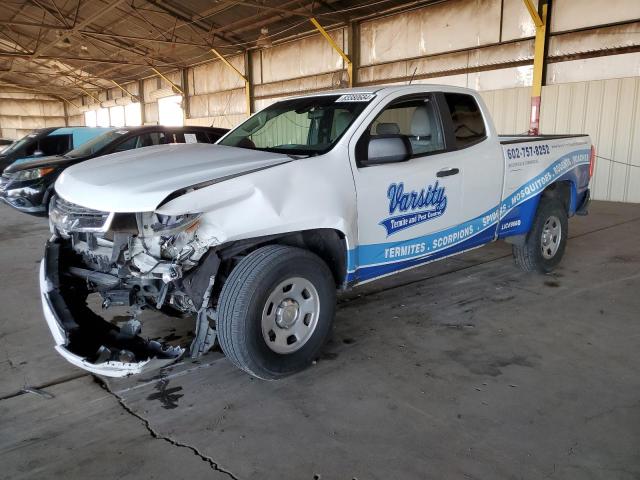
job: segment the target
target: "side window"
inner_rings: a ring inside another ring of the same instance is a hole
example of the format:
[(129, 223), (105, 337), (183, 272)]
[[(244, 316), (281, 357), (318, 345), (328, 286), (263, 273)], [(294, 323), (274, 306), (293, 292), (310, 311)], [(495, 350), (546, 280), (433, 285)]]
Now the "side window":
[(128, 150), (137, 148), (139, 143), (140, 136), (132, 136), (132, 137), (126, 140), (118, 145), (114, 148), (113, 152), (120, 152)]
[(52, 135), (40, 139), (39, 144), (39, 150), (43, 152), (44, 155), (61, 155), (69, 151), (71, 139), (71, 135)]
[(19, 155), (27, 157), (32, 156), (35, 152), (35, 151), (39, 149), (39, 143), (38, 141), (34, 141), (29, 143), (21, 150), (23, 151), (19, 151)]
[(455, 138), (456, 148), (464, 148), (479, 142), (483, 140), (486, 136), (485, 124), (479, 107), (475, 99), (471, 95), (454, 93), (445, 93), (445, 99), (450, 111), (452, 122), (453, 134)]
[(189, 132), (185, 133), (185, 140), (189, 143), (213, 143), (216, 141), (211, 139), (207, 133), (202, 131), (198, 131), (194, 132)]
[(445, 147), (443, 130), (431, 96), (418, 98), (414, 97), (396, 100), (386, 107), (371, 124), (369, 132), (371, 138), (382, 135), (397, 135), (407, 137), (412, 148), (412, 156), (419, 156), (434, 152), (443, 151)]
[(180, 132), (168, 132), (168, 139), (167, 143), (185, 143), (185, 137), (184, 133)]
[(206, 132), (200, 131), (186, 131), (183, 133), (178, 133), (176, 134), (180, 140), (178, 141), (181, 143), (214, 143), (209, 138)]
[(149, 132), (151, 133), (146, 133), (139, 136), (140, 140), (138, 143), (137, 148), (164, 144), (167, 143), (167, 138), (164, 132)]
[(167, 135), (163, 132), (153, 132), (148, 135), (152, 138), (151, 139), (152, 145), (159, 145), (169, 143), (172, 141), (167, 139)]

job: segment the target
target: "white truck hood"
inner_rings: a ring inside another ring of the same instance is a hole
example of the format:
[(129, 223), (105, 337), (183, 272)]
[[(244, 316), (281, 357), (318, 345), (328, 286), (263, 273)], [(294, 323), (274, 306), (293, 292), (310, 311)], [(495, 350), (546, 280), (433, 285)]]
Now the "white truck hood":
[(96, 158), (70, 167), (64, 171), (56, 182), (55, 188), (58, 195), (70, 202), (92, 209), (111, 212), (135, 212), (154, 211), (165, 198), (177, 190), (201, 183), (284, 163), (292, 160), (287, 155), (225, 146), (206, 144), (174, 144), (142, 148)]

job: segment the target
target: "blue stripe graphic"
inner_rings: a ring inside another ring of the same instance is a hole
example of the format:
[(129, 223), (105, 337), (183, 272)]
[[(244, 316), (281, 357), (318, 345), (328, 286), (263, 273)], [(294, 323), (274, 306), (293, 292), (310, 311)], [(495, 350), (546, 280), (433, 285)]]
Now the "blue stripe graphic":
[(441, 231), (403, 241), (361, 245), (348, 251), (348, 281), (362, 281), (445, 256), (489, 242), (494, 238), (496, 224), (515, 208), (541, 193), (548, 185), (575, 168), (589, 164), (590, 149), (580, 149), (564, 155), (541, 173), (515, 190), (511, 195), (501, 201), (499, 205), (468, 221)]

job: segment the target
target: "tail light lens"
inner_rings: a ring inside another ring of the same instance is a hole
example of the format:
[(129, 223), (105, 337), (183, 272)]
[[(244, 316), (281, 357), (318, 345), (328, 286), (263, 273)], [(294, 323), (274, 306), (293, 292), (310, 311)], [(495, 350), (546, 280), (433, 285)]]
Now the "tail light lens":
[(592, 145), (591, 148), (590, 158), (589, 171), (589, 178), (592, 178), (594, 172), (595, 164), (596, 153), (595, 146)]

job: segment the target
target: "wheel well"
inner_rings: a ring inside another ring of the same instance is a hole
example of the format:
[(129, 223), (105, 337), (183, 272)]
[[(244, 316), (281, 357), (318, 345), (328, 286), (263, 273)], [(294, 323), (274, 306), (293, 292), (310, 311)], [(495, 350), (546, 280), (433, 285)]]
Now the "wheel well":
[(547, 197), (556, 198), (561, 201), (567, 213), (571, 212), (572, 204), (572, 197), (573, 187), (571, 181), (558, 181), (560, 182), (555, 182), (547, 187), (542, 193), (542, 197)]
[(256, 249), (263, 246), (276, 244), (292, 246), (308, 250), (319, 256), (327, 265), (333, 274), (336, 286), (342, 287), (346, 280), (347, 258), (347, 246), (345, 237), (342, 232), (332, 229), (315, 229), (243, 240), (222, 246), (218, 251), (221, 261), (220, 273), (222, 273), (224, 281), (239, 259)]

